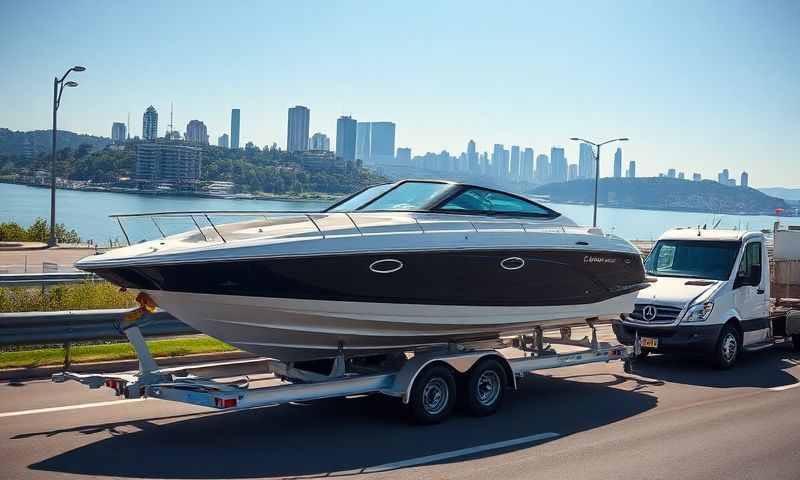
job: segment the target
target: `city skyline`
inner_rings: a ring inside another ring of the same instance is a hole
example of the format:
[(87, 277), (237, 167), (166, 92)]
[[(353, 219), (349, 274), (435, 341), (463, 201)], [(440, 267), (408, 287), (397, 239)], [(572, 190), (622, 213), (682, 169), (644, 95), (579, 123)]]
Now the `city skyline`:
[[(108, 126), (131, 112), (130, 135), (142, 133), (141, 110), (151, 103), (163, 114), (174, 100), (176, 126), (201, 118), (213, 138), (230, 131), (228, 114), (233, 106), (246, 110), (240, 140), (262, 146), (286, 140), (286, 109), (298, 103), (314, 109), (309, 130), (327, 134), (333, 143), (337, 119), (344, 114), (359, 119), (390, 119), (398, 125), (395, 145), (412, 147), (414, 153), (449, 151), (460, 152), (471, 137), (483, 152), (491, 152), (493, 144), (532, 146), (537, 155), (556, 145), (565, 146), (571, 163), (577, 159), (576, 147), (567, 143), (573, 135), (600, 139), (629, 136), (625, 157), (639, 161), (639, 176), (656, 176), (670, 166), (690, 173), (700, 157), (706, 179), (723, 168), (756, 172), (755, 186), (800, 186), (792, 137), (798, 129), (800, 94), (795, 86), (800, 66), (788, 60), (800, 53), (800, 41), (792, 28), (800, 21), (800, 4), (780, 0), (765, 6), (735, 0), (723, 11), (713, 2), (680, 2), (670, 5), (624, 1), (604, 9), (579, 5), (512, 4), (501, 10), (477, 4), (469, 8), (451, 8), (455, 4), (426, 5), (427, 16), (414, 16), (422, 4), (411, 3), (378, 9), (352, 5), (318, 6), (314, 15), (305, 15), (302, 5), (255, 5), (220, 10), (213, 4), (200, 2), (190, 10), (174, 5), (158, 5), (166, 22), (152, 25), (147, 0), (120, 19), (113, 6), (87, 2), (48, 5), (48, 13), (59, 21), (45, 23), (37, 20), (43, 11), (39, 2), (0, 6), (0, 39), (16, 47), (0, 53), (8, 72), (0, 96), (0, 126), (18, 130), (47, 129), (51, 92), (45, 87), (54, 74), (73, 63), (87, 67), (63, 101), (58, 124), (65, 130), (108, 136)], [(592, 19), (613, 29), (616, 37), (597, 45), (589, 31), (563, 37), (559, 25)], [(380, 21), (388, 15), (401, 20), (412, 19), (425, 35), (410, 39), (378, 34)], [(113, 34), (137, 38), (144, 27), (154, 31), (118, 56), (115, 46), (101, 41)], [(197, 48), (177, 58), (158, 45), (192, 38)], [(602, 151), (601, 175), (612, 175), (614, 148)], [(257, 18), (295, 18), (265, 31)], [(314, 47), (319, 54), (316, 63), (301, 59), (298, 52)], [(221, 68), (234, 47), (241, 68)], [(330, 26), (357, 22), (365, 28), (358, 32)], [(490, 35), (492, 26), (503, 19), (504, 36)], [(533, 14), (542, 24), (532, 31), (524, 20)], [(500, 82), (491, 73), (516, 65)], [(358, 47), (344, 56), (338, 46), (357, 43)], [(290, 34), (298, 40), (288, 45), (276, 40)], [(136, 88), (120, 89), (136, 73)], [(707, 36), (708, 24), (718, 25), (714, 36)], [(344, 86), (331, 84), (329, 78), (344, 79)], [(54, 52), (43, 38), (60, 44)], [(233, 46), (218, 42), (218, 38), (232, 39)], [(371, 33), (375, 41), (356, 41)], [(274, 64), (292, 65), (287, 69), (273, 69)], [(519, 65), (521, 57), (537, 61)], [(220, 37), (207, 32), (221, 27)]]

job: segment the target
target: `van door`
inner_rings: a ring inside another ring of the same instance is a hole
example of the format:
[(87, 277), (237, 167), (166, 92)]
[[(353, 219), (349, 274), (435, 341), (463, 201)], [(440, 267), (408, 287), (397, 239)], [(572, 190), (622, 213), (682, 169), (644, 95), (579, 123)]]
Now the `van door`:
[(735, 306), (741, 317), (740, 319), (743, 331), (743, 345), (748, 346), (766, 341), (769, 337), (768, 302), (766, 295), (767, 287), (765, 283), (763, 272), (762, 242), (754, 241), (746, 244), (737, 270), (737, 274), (734, 283), (734, 298)]

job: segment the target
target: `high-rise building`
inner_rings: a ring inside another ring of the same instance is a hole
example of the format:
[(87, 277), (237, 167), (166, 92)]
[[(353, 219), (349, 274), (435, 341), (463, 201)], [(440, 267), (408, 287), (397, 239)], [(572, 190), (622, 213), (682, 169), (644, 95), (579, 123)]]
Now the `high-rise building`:
[(555, 182), (562, 182), (567, 180), (567, 161), (564, 152), (564, 148), (560, 147), (551, 147), (550, 164), (550, 168), (551, 180)]
[(485, 175), (489, 174), (491, 169), (490, 165), (489, 156), (487, 152), (483, 152), (480, 157), (480, 161), (481, 173)]
[(229, 136), (227, 133), (223, 133), (219, 138), (218, 136), (218, 146), (227, 149), (229, 146)]
[(629, 162), (628, 173), (628, 177), (631, 178), (636, 178), (636, 163), (635, 161), (631, 161)]
[(231, 110), (231, 116), (230, 139), (230, 149), (238, 149), (240, 140), (240, 109), (236, 108)]
[(699, 173), (693, 173), (692, 177), (692, 181), (701, 181), (702, 179), (701, 174)]
[(371, 123), (367, 122), (357, 122), (356, 145), (356, 159), (362, 160), (365, 163), (371, 163)]
[(590, 144), (582, 142), (579, 146), (578, 174), (579, 178), (595, 178), (595, 162), (594, 153)]
[(349, 116), (341, 116), (337, 121), (336, 144), (336, 150), (335, 155), (347, 161), (355, 160), (356, 148), (356, 135), (357, 121)]
[(310, 111), (307, 107), (299, 105), (288, 109), (287, 147), (288, 152), (293, 152), (304, 151), (308, 149), (310, 116)]
[(396, 127), (393, 122), (371, 122), (370, 133), (371, 137), (370, 142), (370, 154), (371, 162), (377, 164), (393, 164), (395, 153), (395, 133)]
[(749, 175), (747, 172), (743, 171), (741, 174), (740, 181), (740, 186), (745, 187), (749, 187)]
[(469, 140), (467, 147), (467, 158), (468, 170), (473, 173), (478, 173), (480, 170), (479, 160), (474, 140)]
[[(502, 144), (494, 144), (492, 156), (491, 160), (492, 166), (492, 171), (493, 175), (497, 177), (501, 176), (501, 171), (505, 177), (505, 173), (503, 170), (503, 162), (505, 154), (504, 145)], [(507, 172), (507, 166), (506, 169)]]
[(569, 164), (568, 167), (568, 180), (574, 180), (578, 178), (578, 165), (576, 164)]
[(533, 180), (534, 176), (534, 150), (529, 147), (523, 151), (522, 155), (520, 171), (520, 178), (525, 181), (529, 181)]
[(185, 140), (190, 143), (205, 145), (209, 144), (208, 139), (207, 128), (203, 122), (198, 120), (191, 120), (187, 125), (185, 135)]
[(198, 181), (201, 175), (202, 155), (202, 148), (163, 143), (142, 143), (137, 146), (136, 177), (139, 182), (161, 182), (188, 183)]
[(620, 146), (616, 150), (614, 157), (613, 172), (613, 178), (620, 178), (622, 175), (622, 150)]
[(729, 184), (728, 179), (729, 181), (729, 173), (728, 169), (723, 169), (718, 175), (718, 182), (724, 185), (728, 185)]
[(126, 131), (127, 129), (125, 124), (120, 122), (113, 122), (112, 127), (112, 131), (111, 135), (112, 141), (116, 144), (120, 144), (125, 142), (126, 138)]
[(674, 168), (670, 168), (667, 172), (667, 177), (670, 178), (676, 178), (676, 171)]
[(397, 164), (410, 164), (411, 160), (411, 148), (402, 147), (397, 148), (396, 161)]
[(512, 146), (510, 156), (510, 176), (513, 180), (519, 178), (520, 174), (520, 146)]
[(539, 182), (545, 183), (550, 181), (550, 168), (549, 159), (547, 155), (541, 154), (537, 156), (536, 161), (535, 180)]
[(143, 139), (151, 141), (157, 139), (158, 129), (158, 114), (154, 106), (150, 105), (146, 110), (143, 116)]
[(311, 136), (311, 138), (309, 141), (309, 150), (330, 151), (330, 140), (328, 136), (322, 133), (318, 132)]

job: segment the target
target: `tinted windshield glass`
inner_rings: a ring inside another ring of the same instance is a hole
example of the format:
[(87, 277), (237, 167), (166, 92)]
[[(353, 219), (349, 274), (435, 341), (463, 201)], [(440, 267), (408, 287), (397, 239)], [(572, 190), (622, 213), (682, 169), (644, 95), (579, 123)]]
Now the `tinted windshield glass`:
[(379, 185), (368, 188), (346, 200), (340, 204), (329, 209), (326, 211), (337, 212), (350, 211), (355, 210), (372, 200), (386, 191), (395, 184), (387, 184)]
[(725, 280), (729, 278), (740, 247), (740, 242), (687, 241), (681, 240), (663, 240), (658, 242), (644, 264), (648, 274), (659, 276), (673, 276)]
[(451, 184), (421, 182), (407, 182), (400, 185), (390, 191), (370, 204), (363, 208), (363, 210), (406, 210), (410, 211), (423, 209), (435, 198), (451, 187)]
[(532, 202), (509, 195), (480, 188), (470, 188), (449, 201), (440, 207), (440, 209), (447, 210), (456, 210), (505, 213), (519, 213), (543, 216), (550, 216), (552, 213), (546, 209)]

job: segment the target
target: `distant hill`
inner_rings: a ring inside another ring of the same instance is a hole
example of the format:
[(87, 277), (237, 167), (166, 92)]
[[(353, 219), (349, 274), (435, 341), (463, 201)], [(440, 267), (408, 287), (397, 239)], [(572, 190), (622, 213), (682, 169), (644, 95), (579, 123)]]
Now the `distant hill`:
[(757, 189), (768, 195), (775, 197), (781, 198), (787, 200), (800, 201), (800, 188), (771, 187)]
[[(26, 132), (14, 131), (4, 128), (0, 128), (0, 155), (22, 155), (25, 151), (26, 140), (32, 147), (34, 155), (50, 151), (52, 142), (52, 130), (39, 130)], [(58, 129), (57, 136), (57, 146), (59, 150), (65, 148), (77, 149), (81, 144), (90, 144), (93, 150), (99, 150), (112, 143), (110, 138), (75, 133)]]
[[(706, 180), (698, 182), (662, 177), (652, 178), (601, 178), (598, 194), (598, 202), (607, 206), (667, 210), (696, 211), (735, 214), (771, 214), (778, 208), (788, 208), (787, 201), (770, 196), (753, 188), (736, 186), (726, 186), (714, 181)], [(593, 203), (594, 180), (582, 179), (568, 182), (543, 185), (529, 192), (538, 195), (548, 195), (553, 202), (580, 203)]]

